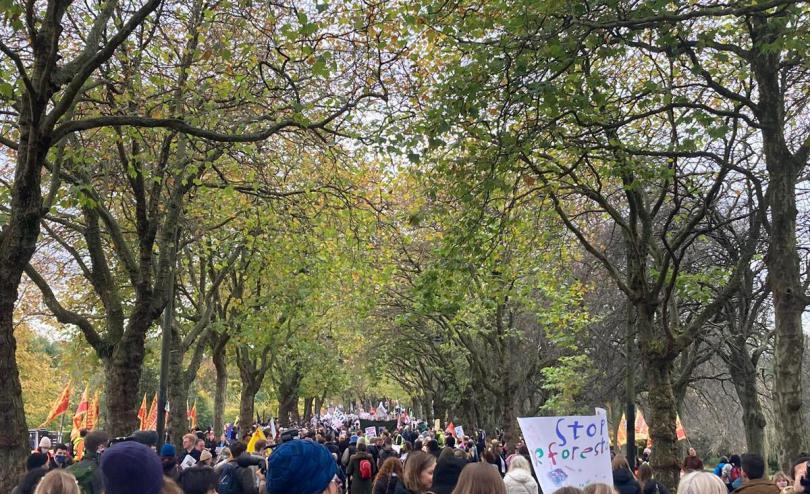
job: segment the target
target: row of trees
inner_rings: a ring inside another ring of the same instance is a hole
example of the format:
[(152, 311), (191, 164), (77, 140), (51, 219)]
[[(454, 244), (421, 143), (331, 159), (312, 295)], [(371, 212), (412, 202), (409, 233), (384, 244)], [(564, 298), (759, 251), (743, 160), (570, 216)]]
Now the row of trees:
[[(252, 422), (257, 394), (273, 389), (282, 419), (317, 410), (330, 399), (378, 396), (389, 379), (409, 394), (418, 415), (452, 418), (517, 438), (516, 416), (546, 411), (573, 412), (604, 403), (615, 409), (641, 395), (655, 445), (652, 465), (670, 486), (677, 482), (676, 414), (705, 378), (729, 379), (742, 410), (748, 449), (761, 452), (771, 408), (782, 465), (796, 457), (804, 445), (801, 383), (804, 340), (800, 318), (808, 302), (799, 196), (810, 149), (804, 111), (807, 98), (807, 4), (797, 0), (676, 4), (654, 1), (541, 2), (520, 0), (313, 3), (196, 0), (191, 4), (159, 0), (86, 4), (52, 0), (3, 5), (0, 77), (2, 167), (0, 261), (0, 489), (22, 468), (26, 433), (14, 324), (31, 316), (31, 303), (18, 303), (21, 288), (36, 287), (47, 312), (105, 371), (105, 427), (118, 436), (134, 430), (140, 395), (132, 392), (161, 334), (169, 344), (169, 403), (186, 402), (204, 364), (214, 366), (214, 428), (221, 429), (230, 383), (238, 382), (240, 424)], [(184, 407), (172, 406), (171, 424), (185, 424)]]

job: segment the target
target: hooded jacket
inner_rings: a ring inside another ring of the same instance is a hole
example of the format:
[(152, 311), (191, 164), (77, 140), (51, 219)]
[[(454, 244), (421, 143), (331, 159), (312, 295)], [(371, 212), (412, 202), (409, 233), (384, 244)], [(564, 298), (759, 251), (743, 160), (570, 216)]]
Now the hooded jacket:
[(538, 485), (530, 472), (521, 468), (516, 468), (506, 473), (504, 478), (507, 494), (538, 494)]

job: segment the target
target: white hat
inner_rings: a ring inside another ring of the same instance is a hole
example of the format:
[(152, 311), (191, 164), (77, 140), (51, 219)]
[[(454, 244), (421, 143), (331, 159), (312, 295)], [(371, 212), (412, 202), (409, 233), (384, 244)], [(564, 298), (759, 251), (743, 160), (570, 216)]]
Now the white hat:
[(50, 449), (52, 445), (50, 438), (46, 436), (45, 436), (43, 437), (42, 437), (39, 443), (39, 448), (45, 448)]

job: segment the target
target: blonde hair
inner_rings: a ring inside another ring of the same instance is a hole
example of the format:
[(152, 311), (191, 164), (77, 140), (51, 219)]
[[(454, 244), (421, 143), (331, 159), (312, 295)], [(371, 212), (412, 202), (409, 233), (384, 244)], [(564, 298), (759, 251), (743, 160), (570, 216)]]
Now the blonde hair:
[(594, 483), (596, 484), (591, 484), (585, 487), (583, 491), (584, 494), (616, 494), (617, 491), (613, 488), (615, 487), (602, 483)]
[(623, 469), (630, 470), (629, 464), (625, 456), (621, 454), (617, 454), (612, 461), (612, 469), (614, 471)]
[(33, 494), (80, 494), (79, 486), (75, 477), (61, 469), (57, 469), (49, 472), (41, 478)]
[(451, 494), (507, 494), (506, 487), (497, 470), (487, 463), (472, 463), (467, 465), (463, 468), (457, 484)]
[(164, 484), (159, 494), (183, 494), (183, 490), (180, 487), (175, 481), (168, 477), (164, 477)]
[(510, 472), (516, 469), (520, 469), (525, 470), (531, 472), (531, 468), (528, 461), (522, 456), (518, 455), (511, 459), (509, 466), (509, 472)]
[(677, 494), (728, 494), (728, 489), (721, 479), (712, 473), (698, 471), (689, 473), (682, 478), (678, 486)]

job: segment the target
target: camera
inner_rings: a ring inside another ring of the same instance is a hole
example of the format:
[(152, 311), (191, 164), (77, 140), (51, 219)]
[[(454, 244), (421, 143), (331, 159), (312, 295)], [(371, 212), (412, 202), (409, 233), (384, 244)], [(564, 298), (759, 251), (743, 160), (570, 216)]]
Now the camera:
[(243, 467), (258, 466), (263, 475), (266, 475), (267, 471), (267, 463), (265, 458), (255, 455), (249, 454), (241, 455), (237, 458), (237, 462), (238, 466)]
[(299, 429), (290, 429), (281, 433), (280, 438), (280, 443), (285, 443), (298, 438), (299, 436)]

